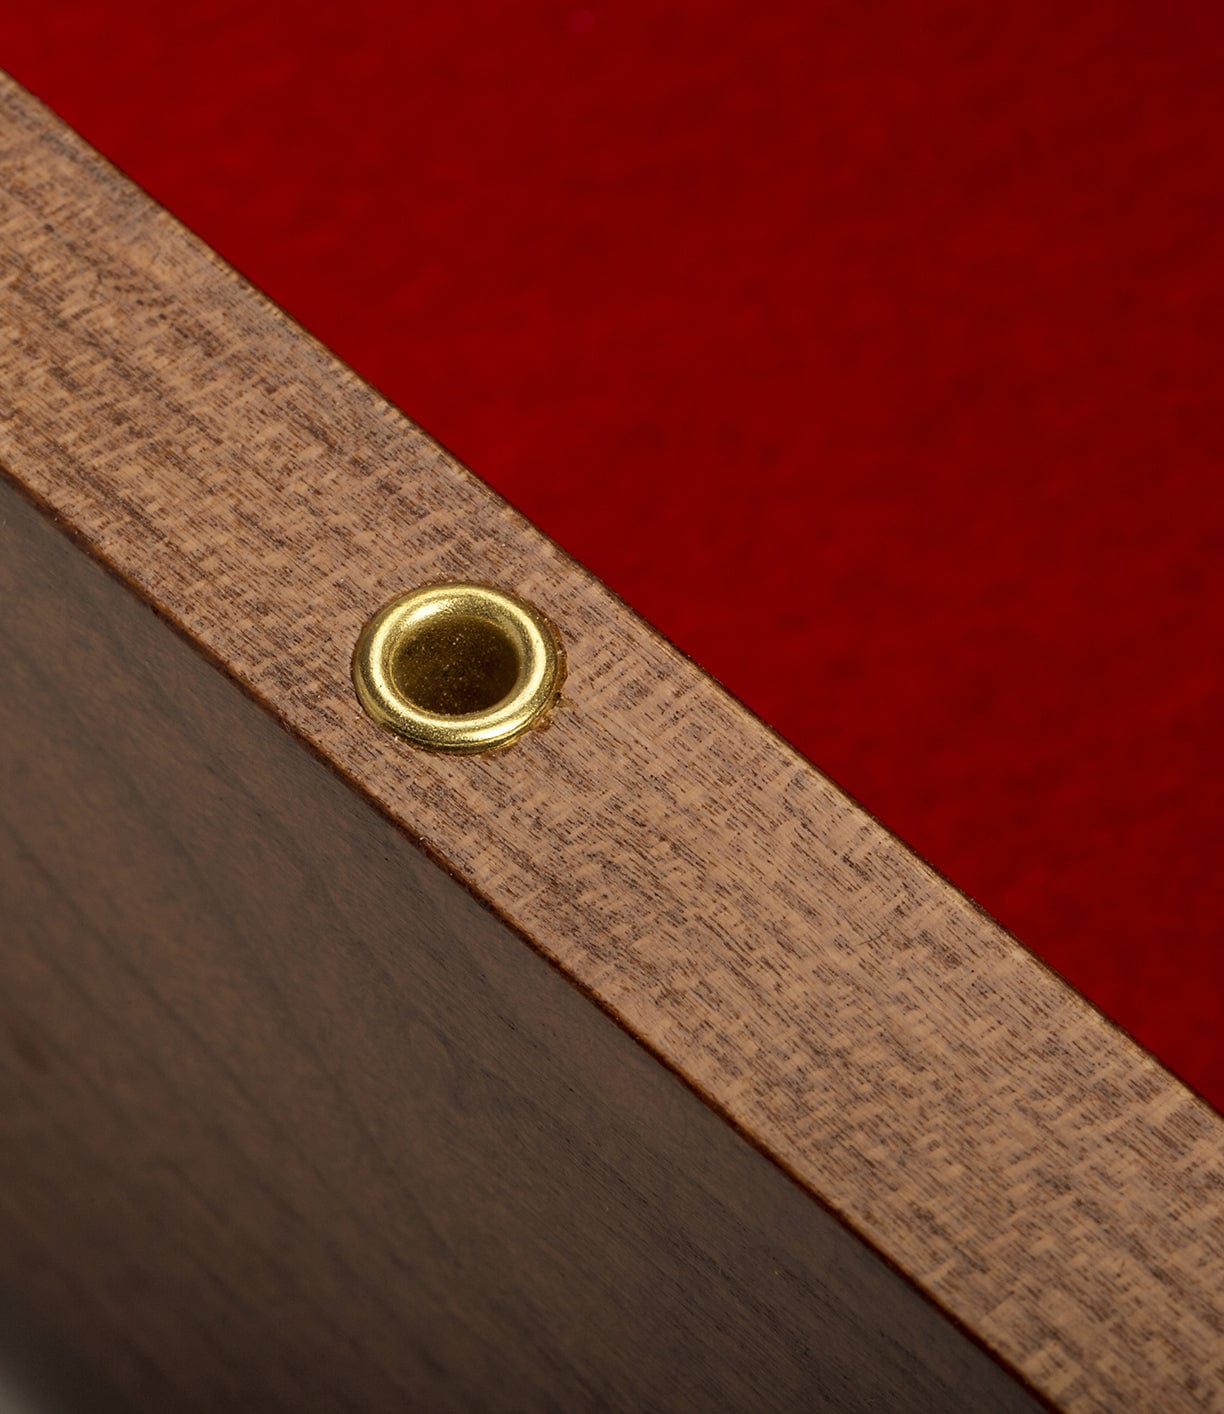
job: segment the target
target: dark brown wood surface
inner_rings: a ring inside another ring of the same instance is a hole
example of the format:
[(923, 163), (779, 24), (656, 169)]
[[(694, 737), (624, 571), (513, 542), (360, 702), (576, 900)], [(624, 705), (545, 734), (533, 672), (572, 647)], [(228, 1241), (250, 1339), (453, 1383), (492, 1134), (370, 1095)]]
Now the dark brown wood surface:
[[(1050, 1399), (1071, 1409), (1204, 1408), (1224, 1397), (1224, 1121), (424, 436), (11, 84), (0, 90), (0, 465), (89, 548), (399, 828), (501, 912), (542, 953), (757, 1145)], [(360, 714), (348, 681), (348, 658), (361, 622), (379, 603), (412, 584), (452, 576), (493, 581), (538, 603), (561, 628), (570, 661), (565, 700), (549, 728), (497, 757), (453, 760), (420, 756), (381, 733)]]
[(0, 960), (0, 1285), (26, 1298), (144, 1409), (1032, 1410), (1039, 1404), (904, 1280), (750, 1146), (524, 943), (8, 488), (0, 483), (0, 656), (4, 663), (0, 878), (6, 925)]

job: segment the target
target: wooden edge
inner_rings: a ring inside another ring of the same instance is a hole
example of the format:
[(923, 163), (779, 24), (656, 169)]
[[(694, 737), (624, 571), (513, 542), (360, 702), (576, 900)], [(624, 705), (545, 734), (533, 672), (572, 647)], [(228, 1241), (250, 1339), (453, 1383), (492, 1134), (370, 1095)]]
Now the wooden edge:
[[(1224, 1383), (1224, 1121), (436, 445), (12, 83), (0, 87), (0, 235), (6, 315), (0, 349), (0, 460), (10, 476), (279, 719), (467, 885), (748, 1137), (1051, 1401), (1068, 1408), (1205, 1408)], [(453, 759), (416, 753), (377, 730), (357, 708), (347, 671), (354, 640), (367, 615), (398, 591), (441, 577), (493, 581), (540, 605), (562, 631), (570, 664), (565, 699), (547, 729), (494, 756)]]
[[(0, 598), (21, 608), (0, 618), (0, 738), (11, 745), (0, 770), (0, 1153), (0, 1286), (144, 1409), (186, 1410), (682, 1410), (1034, 1414), (1039, 1401), (854, 1236), (412, 843), (8, 485), (0, 480)], [(10, 1355), (0, 1306), (0, 1388)], [(47, 655), (46, 644), (72, 640), (72, 655)]]

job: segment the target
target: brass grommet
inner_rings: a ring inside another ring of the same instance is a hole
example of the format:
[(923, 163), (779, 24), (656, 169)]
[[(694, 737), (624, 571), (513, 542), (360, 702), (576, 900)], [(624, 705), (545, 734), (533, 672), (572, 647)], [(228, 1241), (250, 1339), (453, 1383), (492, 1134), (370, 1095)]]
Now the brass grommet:
[(366, 713), (376, 722), (416, 746), (433, 751), (468, 753), (487, 751), (508, 744), (544, 720), (559, 697), (565, 673), (564, 651), (554, 628), (540, 611), (507, 592), (475, 583), (439, 583), (418, 588), (387, 603), (363, 627), (352, 658), (352, 676), (357, 695)]

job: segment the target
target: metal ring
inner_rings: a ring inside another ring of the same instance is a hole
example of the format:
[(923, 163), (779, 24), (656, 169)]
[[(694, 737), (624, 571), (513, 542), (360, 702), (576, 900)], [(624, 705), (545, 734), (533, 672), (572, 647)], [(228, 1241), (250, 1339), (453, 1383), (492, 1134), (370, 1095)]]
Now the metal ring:
[(353, 655), (351, 676), (362, 707), (375, 722), (416, 746), (435, 751), (469, 754), (508, 745), (534, 726), (543, 724), (559, 696), (565, 673), (565, 654), (555, 628), (539, 610), (507, 592), (475, 583), (439, 583), (418, 588), (387, 603), (364, 625)]

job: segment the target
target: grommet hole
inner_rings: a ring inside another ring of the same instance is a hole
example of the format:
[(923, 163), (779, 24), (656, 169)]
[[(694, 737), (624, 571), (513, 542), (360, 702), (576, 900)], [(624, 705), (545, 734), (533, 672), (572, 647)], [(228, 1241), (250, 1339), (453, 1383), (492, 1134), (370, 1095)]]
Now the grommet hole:
[(467, 582), (441, 582), (412, 589), (381, 606), (362, 627), (353, 651), (351, 670), (356, 694), (364, 710), (375, 722), (417, 747), (430, 751), (470, 754), (500, 750), (533, 728), (545, 726), (560, 696), (566, 672), (565, 647), (550, 621), (529, 603), (491, 585)]
[(395, 688), (418, 710), (445, 716), (460, 716), (486, 711), (508, 698), (518, 683), (522, 669), (519, 645), (501, 625), (475, 615), (445, 613), (429, 618), (405, 634), (397, 646), (389, 668)]

